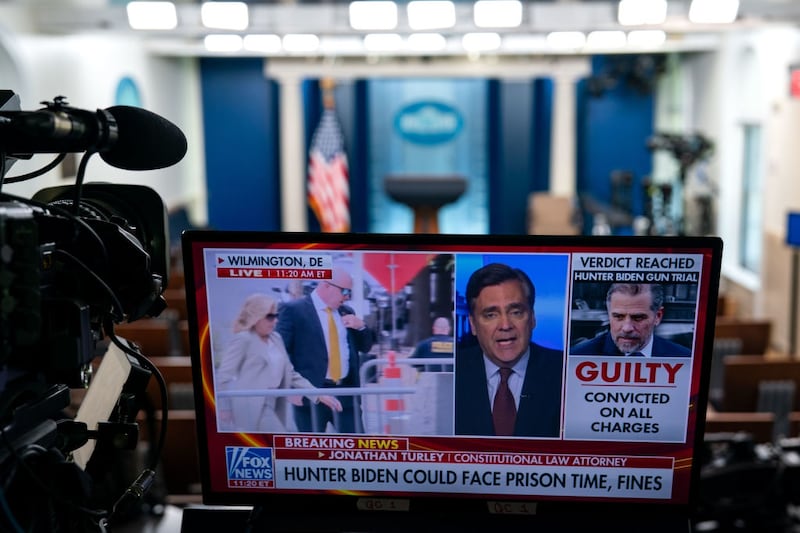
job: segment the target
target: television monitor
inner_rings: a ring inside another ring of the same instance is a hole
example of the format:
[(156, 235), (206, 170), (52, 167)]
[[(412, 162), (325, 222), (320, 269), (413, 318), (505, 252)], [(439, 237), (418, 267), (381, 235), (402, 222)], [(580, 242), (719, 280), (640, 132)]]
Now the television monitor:
[[(480, 524), (521, 526), (588, 523), (641, 528), (640, 517), (647, 517), (649, 531), (669, 523), (685, 528), (697, 492), (722, 249), (721, 240), (711, 237), (639, 237), (334, 234), (189, 230), (182, 237), (203, 499), (204, 504), (254, 506), (277, 531), (424, 530), (434, 514), (458, 531)], [(508, 431), (492, 419), (492, 397), (503, 386), (500, 367), (511, 366), (512, 421)], [(346, 368), (329, 368), (322, 300), (338, 307), (337, 344)], [(532, 281), (533, 295), (524, 289), (521, 271)], [(450, 327), (434, 335), (434, 322)]]

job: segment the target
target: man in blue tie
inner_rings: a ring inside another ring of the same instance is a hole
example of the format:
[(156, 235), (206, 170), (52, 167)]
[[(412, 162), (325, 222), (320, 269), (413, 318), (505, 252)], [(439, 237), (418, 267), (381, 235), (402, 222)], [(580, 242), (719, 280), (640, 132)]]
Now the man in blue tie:
[(611, 285), (605, 297), (609, 323), (607, 332), (577, 344), (570, 351), (570, 355), (598, 355), (652, 357), (688, 357), (692, 352), (686, 347), (660, 337), (654, 334), (655, 328), (660, 324), (664, 314), (664, 290), (662, 285), (645, 283), (639, 284), (617, 283)]

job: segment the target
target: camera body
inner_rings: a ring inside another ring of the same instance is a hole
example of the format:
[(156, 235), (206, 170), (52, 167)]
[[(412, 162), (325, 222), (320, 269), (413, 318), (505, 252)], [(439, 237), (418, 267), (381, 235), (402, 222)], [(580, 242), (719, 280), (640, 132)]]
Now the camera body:
[(684, 182), (686, 175), (686, 171), (695, 163), (711, 155), (714, 146), (711, 140), (698, 133), (683, 135), (664, 133), (656, 133), (647, 140), (646, 145), (650, 151), (656, 151), (661, 150), (669, 152), (679, 164), (681, 169), (680, 176), (680, 180)]
[[(0, 357), (0, 376), (6, 374), (5, 387), (0, 377), (0, 398), (9, 394), (14, 382), (30, 374), (39, 374), (48, 384), (63, 383), (71, 387), (85, 387), (86, 370), (96, 355), (97, 344), (104, 339), (103, 322), (111, 316), (115, 322), (133, 321), (146, 316), (156, 316), (167, 306), (162, 294), (168, 282), (169, 248), (165, 207), (157, 193), (144, 186), (92, 183), (84, 186), (78, 217), (72, 216), (67, 209), (74, 188), (68, 186), (45, 189), (34, 195), (34, 206), (18, 201), (0, 203)], [(0, 400), (0, 422), (13, 405)]]

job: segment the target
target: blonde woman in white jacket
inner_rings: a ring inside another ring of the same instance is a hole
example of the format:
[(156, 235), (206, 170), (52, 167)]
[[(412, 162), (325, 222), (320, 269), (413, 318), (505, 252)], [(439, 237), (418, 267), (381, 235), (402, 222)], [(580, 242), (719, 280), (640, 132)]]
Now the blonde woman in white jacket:
[[(216, 388), (221, 391), (271, 389), (314, 388), (310, 382), (294, 370), (282, 339), (275, 329), (278, 318), (278, 302), (268, 294), (256, 293), (246, 299), (234, 324), (234, 336), (230, 342), (216, 371)], [(292, 409), (291, 396), (248, 396), (224, 398), (218, 400), (218, 421), (222, 430), (275, 433), (296, 431)], [(307, 396), (313, 402), (320, 402), (337, 411), (342, 411), (341, 403), (334, 395)]]

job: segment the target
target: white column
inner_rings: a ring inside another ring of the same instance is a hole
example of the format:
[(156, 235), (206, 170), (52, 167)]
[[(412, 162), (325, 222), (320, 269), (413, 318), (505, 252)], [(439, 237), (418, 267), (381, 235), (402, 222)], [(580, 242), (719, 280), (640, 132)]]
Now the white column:
[(551, 135), (550, 186), (550, 192), (556, 196), (573, 197), (576, 192), (576, 116), (575, 77), (569, 74), (559, 73), (554, 76), (554, 98)]
[(286, 231), (307, 231), (306, 182), (307, 157), (304, 144), (303, 111), (299, 76), (282, 76), (274, 79), (280, 84), (280, 143), (281, 173), (280, 177), (281, 193), (281, 230)]

